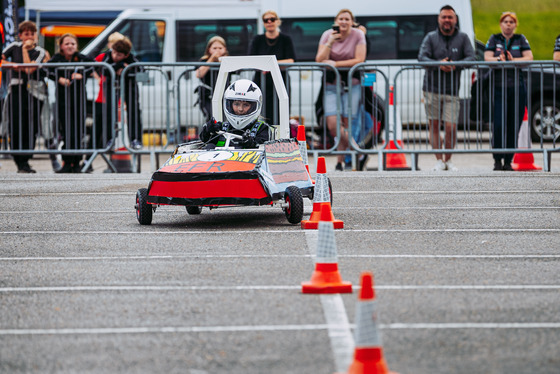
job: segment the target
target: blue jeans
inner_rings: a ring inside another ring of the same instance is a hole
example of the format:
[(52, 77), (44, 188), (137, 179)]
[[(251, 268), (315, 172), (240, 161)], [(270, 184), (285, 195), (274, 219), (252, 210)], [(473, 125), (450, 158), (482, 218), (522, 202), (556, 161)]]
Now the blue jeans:
[[(365, 109), (363, 105), (361, 105), (358, 110), (358, 113), (352, 117), (352, 124), (351, 122), (352, 130), (352, 138), (359, 144), (373, 127), (373, 121), (371, 115)], [(351, 155), (345, 155), (345, 163), (351, 163)]]

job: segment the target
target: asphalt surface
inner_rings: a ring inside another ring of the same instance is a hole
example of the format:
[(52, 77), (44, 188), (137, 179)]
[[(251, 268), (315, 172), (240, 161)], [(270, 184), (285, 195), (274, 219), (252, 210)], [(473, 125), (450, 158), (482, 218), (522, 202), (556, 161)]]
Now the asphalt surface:
[[(159, 207), (150, 226), (139, 226), (134, 213), (135, 191), (148, 183), (151, 174), (103, 174), (103, 165), (96, 162), (94, 174), (53, 174), (47, 159), (32, 160), (38, 174), (15, 174), (11, 160), (0, 161), (0, 373), (343, 373), (352, 359), (357, 294), (320, 296), (301, 294), (301, 283), (311, 279), (318, 233), (289, 224), (279, 207), (217, 209), (190, 217), (182, 207)], [(374, 274), (379, 326), (382, 335), (385, 358), (391, 370), (403, 373), (507, 373), (558, 374), (560, 365), (560, 173), (491, 172), (491, 157), (485, 154), (475, 165), (457, 160), (460, 172), (333, 172), (334, 160), (329, 158), (328, 173), (334, 192), (333, 214), (346, 225), (335, 233), (340, 274), (358, 290), (360, 273), (370, 271)], [(306, 200), (305, 219), (309, 216), (313, 204)], [(425, 171), (433, 160), (428, 158), (421, 166)]]

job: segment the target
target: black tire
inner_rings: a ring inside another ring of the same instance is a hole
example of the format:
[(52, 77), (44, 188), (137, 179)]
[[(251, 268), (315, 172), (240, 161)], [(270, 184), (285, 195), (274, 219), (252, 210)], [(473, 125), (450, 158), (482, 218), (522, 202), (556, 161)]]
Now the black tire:
[(299, 224), (303, 218), (303, 207), (304, 209), (303, 197), (301, 191), (298, 187), (294, 186), (290, 186), (286, 189), (284, 197), (285, 201), (288, 205), (284, 210), (285, 215), (289, 222), (293, 224)]
[(189, 215), (197, 215), (201, 213), (202, 211), (202, 207), (200, 206), (186, 206), (186, 209)]
[(531, 115), (529, 125), (531, 129), (531, 138), (533, 142), (539, 143), (541, 140), (541, 135), (544, 142), (551, 142), (558, 139), (560, 136), (560, 104), (558, 103), (554, 104), (553, 99), (543, 99), (542, 112), (540, 100), (533, 102)]
[(150, 225), (152, 221), (153, 211), (152, 206), (147, 203), (148, 190), (146, 188), (142, 188), (137, 191), (136, 198), (136, 215), (138, 220), (141, 225)]

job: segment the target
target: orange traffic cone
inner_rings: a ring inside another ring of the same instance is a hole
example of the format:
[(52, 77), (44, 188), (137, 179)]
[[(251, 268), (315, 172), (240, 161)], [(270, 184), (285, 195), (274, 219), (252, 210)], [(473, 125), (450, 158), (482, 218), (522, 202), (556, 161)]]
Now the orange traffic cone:
[(119, 173), (132, 173), (133, 171), (131, 159), (131, 155), (125, 146), (116, 149), (116, 153), (111, 153), (110, 158), (118, 174)]
[(319, 223), (321, 219), (321, 210), (324, 205), (328, 210), (328, 221), (333, 223), (334, 229), (340, 229), (344, 227), (344, 222), (341, 220), (336, 220), (332, 212), (330, 200), (330, 195), (327, 175), (326, 174), (326, 163), (324, 157), (318, 157), (317, 162), (317, 169), (316, 180), (314, 188), (313, 205), (313, 210), (309, 220), (301, 220), (301, 229), (318, 229)]
[[(391, 85), (389, 95), (389, 122), (389, 140), (386, 148), (390, 150), (398, 149), (402, 149), (403, 144), (402, 141), (402, 123), (399, 111), (395, 111), (394, 104), (394, 98), (393, 87)], [(386, 153), (386, 169), (391, 170), (409, 170), (411, 169), (408, 165), (404, 153)], [(396, 144), (398, 144), (398, 148)]]
[(366, 272), (361, 275), (361, 289), (358, 298), (358, 304), (356, 310), (356, 327), (354, 335), (355, 341), (355, 345), (354, 360), (351, 364), (348, 370), (348, 374), (386, 374), (393, 373), (388, 370), (387, 365), (383, 356), (383, 351), (381, 341), (381, 337), (377, 325), (377, 318), (375, 296), (375, 292), (373, 288), (373, 274)]
[[(305, 126), (303, 125), (298, 125), (297, 134), (297, 140), (299, 145), (299, 149), (305, 166), (310, 177), (311, 179), (311, 176), (309, 170), (308, 159), (307, 146), (305, 130)], [(315, 183), (315, 182), (312, 178), (312, 182)]]
[[(534, 162), (534, 158), (533, 153), (515, 153), (513, 159), (512, 166), (513, 170), (518, 171), (527, 171), (542, 170), (542, 167), (537, 166)], [(519, 132), (518, 139), (518, 145), (519, 149), (527, 149), (531, 147), (529, 127), (528, 126), (528, 115), (527, 108), (525, 108), (524, 118)]]
[(333, 224), (330, 220), (330, 209), (326, 206), (322, 206), (321, 211), (321, 220), (319, 226), (315, 270), (309, 282), (302, 282), (302, 293), (322, 294), (333, 293), (352, 293), (352, 283), (343, 281), (338, 269), (337, 258), (337, 250), (335, 241)]

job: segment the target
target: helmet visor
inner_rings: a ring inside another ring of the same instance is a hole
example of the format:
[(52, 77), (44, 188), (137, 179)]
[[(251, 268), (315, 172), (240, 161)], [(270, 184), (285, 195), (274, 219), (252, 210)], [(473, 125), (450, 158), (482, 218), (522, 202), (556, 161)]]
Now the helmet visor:
[(258, 103), (254, 101), (236, 100), (228, 99), (225, 104), (226, 104), (225, 110), (229, 113), (233, 115), (240, 116), (244, 116), (252, 114), (257, 110)]

